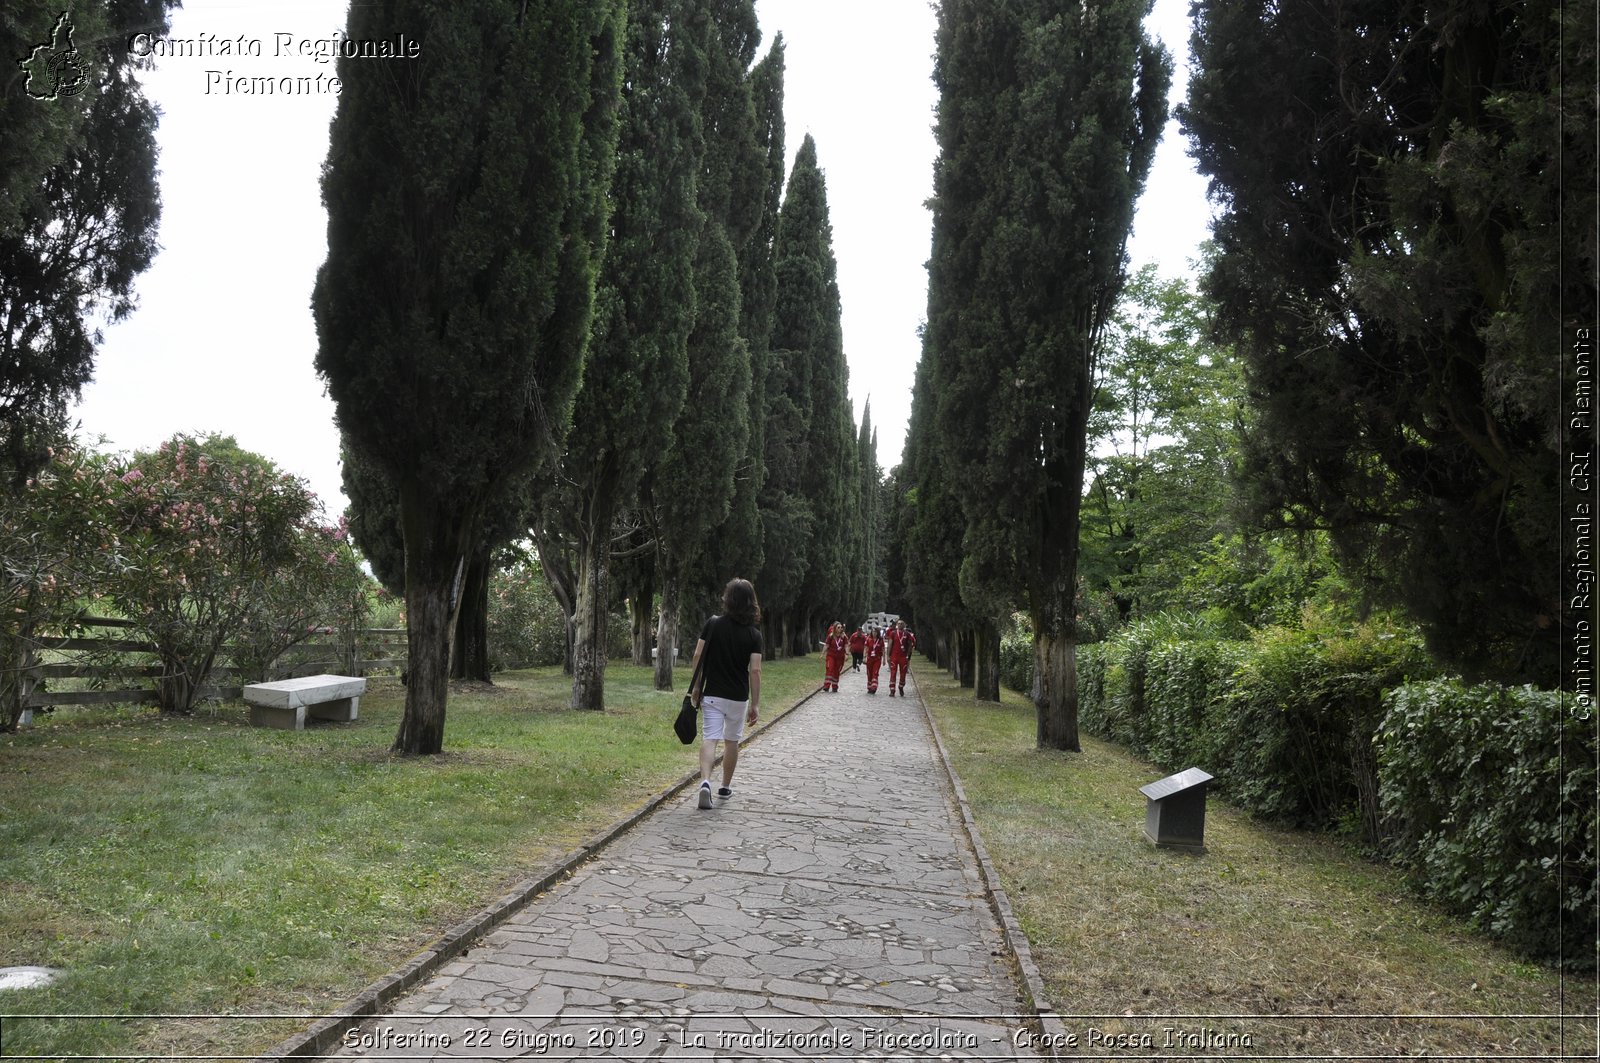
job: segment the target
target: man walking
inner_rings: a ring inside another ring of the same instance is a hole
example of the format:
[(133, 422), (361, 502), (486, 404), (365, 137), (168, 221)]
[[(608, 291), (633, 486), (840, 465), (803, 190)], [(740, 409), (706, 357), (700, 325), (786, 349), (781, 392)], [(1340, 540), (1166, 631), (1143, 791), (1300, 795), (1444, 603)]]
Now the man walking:
[(888, 645), (890, 665), (889, 690), (890, 696), (894, 696), (897, 686), (900, 696), (905, 696), (905, 680), (907, 676), (912, 652), (916, 644), (916, 636), (907, 628), (903, 619), (896, 621), (888, 636)]

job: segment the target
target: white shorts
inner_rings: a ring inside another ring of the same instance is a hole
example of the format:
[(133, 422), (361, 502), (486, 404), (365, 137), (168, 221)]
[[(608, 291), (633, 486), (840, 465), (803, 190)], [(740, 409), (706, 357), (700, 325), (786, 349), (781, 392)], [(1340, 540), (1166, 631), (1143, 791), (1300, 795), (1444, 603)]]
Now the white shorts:
[(732, 742), (741, 742), (749, 703), (707, 695), (702, 697), (703, 739), (713, 741), (720, 740)]

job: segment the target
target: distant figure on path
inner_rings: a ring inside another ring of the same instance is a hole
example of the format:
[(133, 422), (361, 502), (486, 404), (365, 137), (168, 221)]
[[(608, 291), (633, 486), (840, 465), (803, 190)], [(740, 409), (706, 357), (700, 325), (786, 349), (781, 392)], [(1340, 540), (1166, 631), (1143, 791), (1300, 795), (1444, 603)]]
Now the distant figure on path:
[(905, 693), (905, 681), (909, 671), (911, 656), (916, 644), (916, 637), (906, 626), (904, 620), (897, 620), (888, 635), (890, 667), (890, 676), (889, 680), (890, 696), (894, 696), (898, 684), (898, 692), (902, 697)]
[(879, 675), (886, 646), (885, 640), (876, 628), (868, 628), (864, 649), (867, 677), (867, 691), (869, 695), (876, 693), (879, 680)]
[(843, 669), (844, 660), (849, 644), (842, 622), (835, 621), (830, 627), (824, 642), (825, 669), (823, 691), (839, 692), (839, 677)]
[(752, 583), (738, 578), (729, 581), (722, 596), (723, 614), (711, 618), (703, 628), (695, 649), (693, 663), (698, 669), (704, 661), (699, 684), (692, 684), (690, 694), (701, 709), (702, 729), (700, 768), (702, 779), (698, 795), (698, 807), (703, 810), (713, 807), (711, 772), (718, 741), (723, 741), (722, 784), (715, 797), (725, 801), (733, 796), (731, 785), (745, 725), (757, 725), (763, 640), (760, 630), (760, 608)]
[(852, 657), (852, 671), (859, 671), (862, 663), (866, 637), (862, 629), (858, 627), (856, 631), (850, 635), (849, 646)]

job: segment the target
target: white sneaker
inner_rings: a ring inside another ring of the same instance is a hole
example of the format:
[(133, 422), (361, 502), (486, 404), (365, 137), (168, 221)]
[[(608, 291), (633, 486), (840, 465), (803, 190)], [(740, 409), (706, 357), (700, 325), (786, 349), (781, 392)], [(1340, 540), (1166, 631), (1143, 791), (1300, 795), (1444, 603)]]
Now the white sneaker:
[(703, 781), (700, 787), (698, 799), (698, 808), (702, 810), (712, 809), (713, 805), (712, 790), (709, 781)]

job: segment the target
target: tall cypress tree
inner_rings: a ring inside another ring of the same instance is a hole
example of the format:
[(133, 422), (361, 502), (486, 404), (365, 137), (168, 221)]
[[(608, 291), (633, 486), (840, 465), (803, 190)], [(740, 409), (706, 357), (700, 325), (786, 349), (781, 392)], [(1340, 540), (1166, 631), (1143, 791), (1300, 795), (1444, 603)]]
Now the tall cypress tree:
[(857, 578), (850, 615), (856, 619), (876, 609), (882, 597), (881, 564), (882, 545), (880, 519), (882, 473), (877, 456), (877, 435), (871, 421), (870, 398), (864, 403), (862, 418), (857, 440), (857, 463), (859, 471), (858, 496), (856, 519), (861, 532), (861, 562), (856, 570)]
[(1506, 681), (1559, 682), (1561, 650), (1579, 629), (1562, 601), (1563, 548), (1559, 492), (1564, 412), (1558, 355), (1595, 319), (1595, 9), (1594, 4), (1446, 2), (1204, 2), (1195, 4), (1195, 76), (1181, 118), (1220, 211), (1213, 231), (1218, 252), (1203, 285), (1217, 305), (1217, 337), (1238, 347), (1259, 426), (1245, 441), (1247, 478), (1262, 520), (1329, 529), (1346, 567), (1423, 622), (1432, 649), (1457, 669)]
[(1075, 585), (1081, 496), (1096, 347), (1124, 279), (1126, 237), (1165, 122), (1171, 59), (1142, 32), (1149, 0), (1116, 0), (1091, 6), (1057, 0), (1024, 0), (1001, 7), (979, 0), (942, 0), (935, 77), (940, 90), (926, 358), (931, 358), (937, 437), (966, 517), (964, 572), (982, 598), (1000, 598), (1021, 587), (1034, 623), (1039, 691), (1037, 742), (1045, 748), (1077, 749)]
[(637, 503), (638, 486), (672, 443), (671, 426), (682, 409), (688, 385), (687, 339), (695, 318), (694, 265), (703, 216), (696, 199), (703, 150), (699, 114), (705, 83), (703, 40), (692, 33), (691, 0), (636, 0), (630, 7), (611, 234), (597, 292), (594, 328), (572, 431), (555, 490), (549, 494), (535, 537), (548, 572), (566, 573), (571, 585), (557, 589), (573, 617), (573, 709), (603, 711), (607, 649), (608, 577), (616, 518)]
[[(738, 332), (739, 313), (736, 256), (721, 224), (709, 220), (702, 235), (694, 274), (701, 297), (689, 343), (691, 354), (688, 400), (675, 428), (673, 444), (652, 487), (660, 526), (657, 556), (661, 591), (656, 688), (671, 689), (671, 648), (677, 645), (681, 592), (695, 570), (697, 560), (714, 551), (715, 536), (729, 513), (734, 494), (736, 469), (748, 443), (749, 352)], [(695, 632), (685, 632), (685, 644), (692, 648)]]
[(657, 626), (656, 688), (672, 689), (672, 649), (678, 645), (684, 590), (698, 575), (723, 584), (730, 576), (752, 574), (735, 570), (714, 571), (704, 560), (713, 553), (718, 564), (728, 563), (721, 546), (726, 536), (737, 542), (746, 528), (727, 529), (739, 478), (749, 447), (750, 348), (740, 333), (742, 314), (738, 249), (752, 244), (765, 210), (762, 176), (764, 153), (759, 139), (750, 68), (759, 40), (753, 0), (720, 0), (699, 7), (690, 30), (702, 40), (707, 83), (701, 108), (704, 148), (698, 191), (704, 221), (694, 266), (696, 296), (695, 323), (688, 340), (689, 387), (669, 450), (646, 485), (657, 527), (656, 571), (661, 592)]
[(767, 527), (763, 601), (780, 618), (780, 644), (802, 653), (812, 639), (807, 632), (819, 608), (841, 608), (832, 587), (844, 575), (835, 522), (846, 512), (843, 500), (850, 437), (839, 299), (825, 186), (814, 139), (808, 135), (797, 153), (788, 181), (774, 244), (775, 300), (771, 346), (766, 379), (766, 433), (767, 491), (762, 508)]
[(606, 232), (608, 187), (614, 166), (622, 30), (621, 3), (586, 0), (498, 0), (446, 7), (412, 0), (352, 5), (346, 33), (353, 39), (377, 38), (403, 27), (421, 45), (418, 58), (385, 64), (341, 58), (338, 70), (343, 86), (322, 183), (329, 219), (329, 255), (318, 274), (313, 303), (319, 338), (317, 368), (327, 382), (347, 444), (380, 470), (397, 491), (404, 538), (410, 679), (395, 751), (428, 755), (442, 750), (451, 634), (466, 566), (489, 506), (524, 484), (532, 471), (555, 458), (570, 418), (590, 325), (593, 286)]
[(738, 251), (740, 270), (741, 312), (740, 332), (746, 343), (750, 365), (747, 450), (736, 472), (735, 493), (730, 515), (720, 539), (720, 553), (730, 571), (757, 578), (757, 589), (765, 603), (768, 589), (759, 577), (765, 566), (765, 519), (760, 508), (767, 477), (765, 455), (766, 382), (773, 309), (776, 296), (772, 258), (785, 174), (783, 104), (784, 46), (779, 34), (767, 54), (748, 74), (757, 149), (753, 186), (745, 193), (757, 199), (760, 210), (754, 227)]

